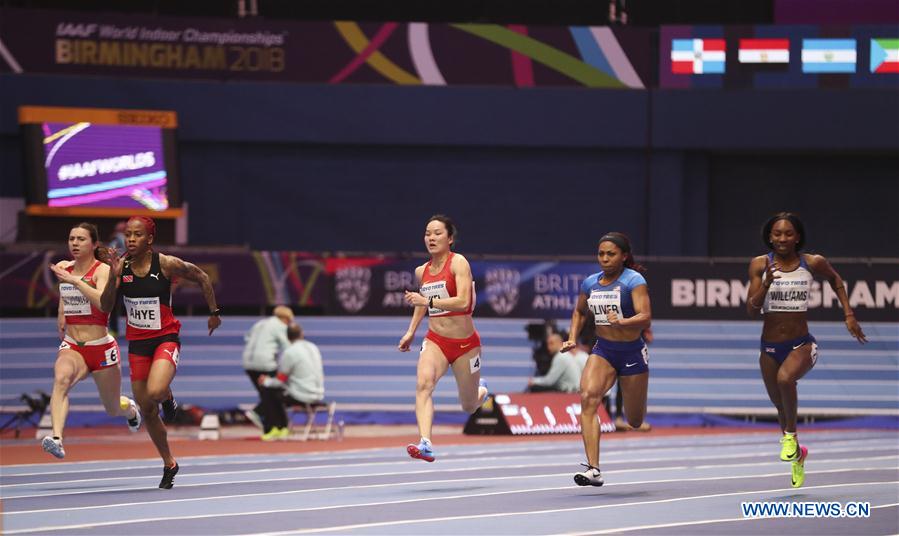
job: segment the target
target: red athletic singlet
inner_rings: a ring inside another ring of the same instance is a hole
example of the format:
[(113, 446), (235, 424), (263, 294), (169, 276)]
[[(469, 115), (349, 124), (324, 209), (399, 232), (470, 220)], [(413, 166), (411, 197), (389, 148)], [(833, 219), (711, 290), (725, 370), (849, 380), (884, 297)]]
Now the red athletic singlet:
[[(60, 298), (63, 302), (63, 306), (66, 324), (75, 325), (94, 325), (107, 326), (109, 313), (105, 313), (93, 306), (89, 300), (75, 285), (68, 283), (61, 283), (59, 287)], [(94, 274), (100, 265), (100, 261), (95, 261), (87, 273), (80, 278), (92, 287), (96, 289), (96, 284), (93, 279)], [(74, 269), (74, 263), (65, 269), (71, 274)]]
[[(444, 299), (457, 296), (457, 291), (455, 278), (451, 272), (451, 265), (454, 253), (450, 252), (441, 271), (435, 275), (430, 274), (431, 260), (426, 264), (422, 274), (420, 291), (422, 295), (428, 298)], [(474, 285), (474, 281), (472, 281), (472, 288), (470, 300), (467, 309), (464, 311), (453, 312), (447, 311), (437, 308), (429, 308), (428, 313), (430, 317), (443, 316), (452, 316), (471, 315), (473, 310), (476, 299)]]

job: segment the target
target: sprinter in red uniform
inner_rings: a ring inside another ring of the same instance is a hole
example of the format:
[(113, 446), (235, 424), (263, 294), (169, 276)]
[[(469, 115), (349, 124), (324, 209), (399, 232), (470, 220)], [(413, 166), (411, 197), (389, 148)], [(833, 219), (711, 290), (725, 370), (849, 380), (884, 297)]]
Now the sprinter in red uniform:
[(419, 443), (407, 445), (407, 452), (411, 457), (431, 462), (435, 460), (430, 438), (432, 430), (434, 408), (432, 395), (438, 381), (451, 366), (457, 383), (460, 401), (464, 412), (474, 413), (486, 397), (488, 388), (480, 378), (481, 358), (481, 343), (472, 318), (475, 301), (474, 285), (470, 265), (464, 257), (451, 251), (457, 232), (454, 224), (446, 215), (435, 215), (428, 220), (424, 237), (425, 245), (431, 257), (430, 261), (417, 268), (415, 273), (420, 285), (420, 292), (406, 292), (404, 299), (415, 308), (409, 327), (397, 346), (401, 352), (409, 351), (415, 333), (426, 312), (429, 316), (429, 329), (422, 344), (417, 370), (416, 415), (421, 438)]
[(66, 455), (62, 442), (65, 423), (69, 407), (69, 391), (79, 382), (91, 374), (97, 387), (99, 395), (107, 414), (114, 416), (126, 416), (131, 432), (137, 432), (141, 422), (141, 415), (134, 401), (121, 395), (121, 378), (120, 355), (117, 343), (107, 330), (108, 314), (100, 310), (101, 291), (109, 277), (109, 267), (97, 258), (99, 244), (97, 227), (89, 223), (81, 223), (71, 229), (68, 239), (68, 247), (73, 260), (64, 260), (50, 267), (60, 281), (59, 290), (58, 325), (61, 341), (54, 369), (54, 384), (50, 402), (53, 434), (42, 438), (42, 448), (59, 459)]
[[(104, 311), (112, 311), (117, 289), (121, 290), (127, 314), (127, 326), (126, 337), (129, 342), (129, 361), (132, 389), (146, 421), (146, 429), (164, 462), (163, 477), (159, 487), (165, 489), (171, 488), (179, 466), (170, 451), (164, 422), (173, 422), (178, 407), (170, 387), (179, 362), (180, 342), (179, 338), (180, 322), (173, 316), (171, 306), (171, 278), (177, 277), (196, 282), (201, 286), (208, 306), (211, 312), (208, 322), (209, 335), (221, 324), (220, 313), (208, 275), (195, 265), (173, 256), (160, 254), (152, 249), (156, 233), (155, 223), (151, 218), (137, 216), (128, 220), (125, 233), (127, 255), (120, 259), (114, 250), (110, 250), (111, 274), (116, 284), (107, 284), (102, 294), (101, 303)], [(159, 417), (158, 404), (162, 404), (163, 418)]]

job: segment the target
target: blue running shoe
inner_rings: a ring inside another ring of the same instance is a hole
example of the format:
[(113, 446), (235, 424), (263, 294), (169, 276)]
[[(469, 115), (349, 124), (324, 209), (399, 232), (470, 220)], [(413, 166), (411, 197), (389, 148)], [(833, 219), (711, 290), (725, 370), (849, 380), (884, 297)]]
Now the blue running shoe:
[(489, 389), (485, 380), (482, 377), (479, 381), (479, 392), (482, 387), (484, 390), (483, 394), (479, 398), (479, 404), (483, 404), (486, 400), (489, 395)]
[(407, 447), (407, 452), (410, 457), (423, 460), (427, 462), (435, 462), (435, 456), (431, 444), (423, 441), (418, 444), (409, 444)]

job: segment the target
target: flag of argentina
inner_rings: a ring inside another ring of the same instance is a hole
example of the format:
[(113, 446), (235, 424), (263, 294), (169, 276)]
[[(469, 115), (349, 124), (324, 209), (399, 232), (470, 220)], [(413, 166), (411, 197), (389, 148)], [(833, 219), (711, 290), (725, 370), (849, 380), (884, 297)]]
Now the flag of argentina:
[(802, 39), (802, 72), (807, 73), (855, 73), (857, 57), (855, 39)]

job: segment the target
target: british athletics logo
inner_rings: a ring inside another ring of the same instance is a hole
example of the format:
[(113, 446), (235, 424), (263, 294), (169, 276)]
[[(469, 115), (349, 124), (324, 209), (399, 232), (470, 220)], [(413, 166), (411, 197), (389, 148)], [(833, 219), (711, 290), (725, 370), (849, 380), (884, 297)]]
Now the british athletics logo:
[(725, 70), (726, 46), (724, 39), (673, 39), (671, 51), (672, 73), (677, 74), (723, 74)]

